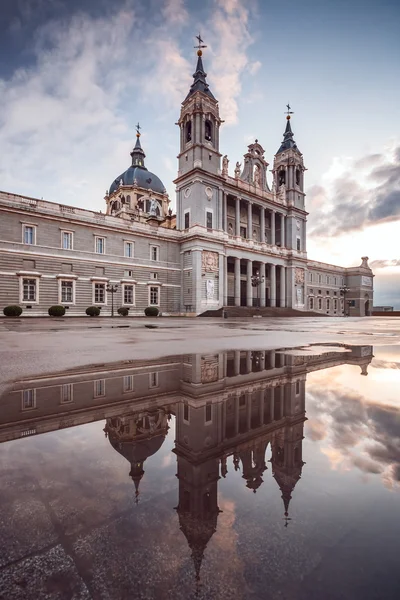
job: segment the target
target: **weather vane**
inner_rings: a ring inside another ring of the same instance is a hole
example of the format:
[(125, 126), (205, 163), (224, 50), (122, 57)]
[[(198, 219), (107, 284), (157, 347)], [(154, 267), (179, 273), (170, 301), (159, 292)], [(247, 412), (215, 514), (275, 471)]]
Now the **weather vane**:
[(198, 40), (198, 45), (194, 47), (194, 48), (198, 50), (197, 54), (200, 56), (202, 55), (202, 49), (207, 47), (208, 46), (204, 45), (204, 41), (201, 37), (200, 32), (199, 35), (194, 37)]
[(290, 115), (293, 114), (295, 114), (291, 110), (290, 104), (289, 103), (286, 105), (287, 109), (288, 110), (283, 113), (287, 115), (287, 119), (290, 119)]
[(139, 122), (138, 122), (136, 126), (137, 137), (140, 137), (141, 133), (140, 135), (140, 130), (141, 128)]

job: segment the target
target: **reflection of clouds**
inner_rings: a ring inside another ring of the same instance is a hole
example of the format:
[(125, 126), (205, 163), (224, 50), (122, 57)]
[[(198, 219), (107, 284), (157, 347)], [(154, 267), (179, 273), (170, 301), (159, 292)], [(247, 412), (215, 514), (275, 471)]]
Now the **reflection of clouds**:
[(400, 363), (398, 362), (392, 362), (383, 360), (373, 359), (371, 363), (371, 366), (375, 368), (384, 369), (400, 369)]
[(325, 386), (318, 387), (314, 386), (310, 395), (312, 400), (308, 413), (309, 419), (307, 426), (307, 436), (314, 441), (324, 440), (321, 450), (329, 459), (332, 469), (345, 469), (356, 467), (366, 474), (380, 474), (386, 486), (393, 487), (400, 479), (400, 415), (398, 407), (375, 403), (354, 392), (343, 387), (338, 387), (334, 390), (328, 392)]

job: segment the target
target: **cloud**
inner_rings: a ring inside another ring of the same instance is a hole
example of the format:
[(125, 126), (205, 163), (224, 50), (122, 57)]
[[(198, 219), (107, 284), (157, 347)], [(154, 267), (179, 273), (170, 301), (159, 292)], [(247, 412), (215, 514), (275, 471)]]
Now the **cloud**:
[(370, 263), (371, 270), (372, 269), (380, 269), (388, 267), (395, 267), (400, 266), (400, 259), (389, 259), (385, 260), (375, 260)]
[(212, 54), (211, 60), (213, 76), (211, 80), (213, 93), (219, 101), (222, 116), (227, 124), (235, 124), (238, 119), (238, 106), (237, 101), (242, 89), (241, 82), (241, 76), (247, 69), (251, 74), (255, 74), (262, 64), (258, 61), (250, 62), (247, 52), (253, 41), (249, 28), (249, 20), (250, 12), (248, 6), (240, 0), (214, 0), (214, 9), (209, 23), (210, 43)]
[(310, 233), (317, 236), (335, 235), (362, 229), (382, 223), (400, 220), (400, 146), (391, 148), (387, 153), (369, 155), (358, 160), (353, 160), (348, 158), (336, 159), (332, 165), (330, 172), (325, 176), (323, 185), (313, 186), (308, 193), (308, 207), (310, 211)]
[[(393, 486), (399, 480), (400, 468), (400, 417), (398, 407), (374, 404), (355, 392), (338, 387), (334, 390), (327, 392), (326, 387), (322, 389), (315, 386), (308, 391), (312, 397), (312, 410), (309, 419), (318, 423), (316, 436), (312, 427), (310, 438), (314, 441), (324, 440), (321, 450), (329, 459), (333, 469), (355, 467), (368, 474), (381, 474), (385, 485)], [(373, 367), (380, 366), (384, 361), (373, 360)], [(391, 362), (387, 368), (393, 368)], [(315, 420), (313, 413), (318, 416)], [(323, 435), (318, 435), (319, 430)]]
[(166, 0), (162, 12), (164, 17), (170, 25), (181, 25), (185, 24), (188, 20), (189, 16), (185, 6), (184, 0)]

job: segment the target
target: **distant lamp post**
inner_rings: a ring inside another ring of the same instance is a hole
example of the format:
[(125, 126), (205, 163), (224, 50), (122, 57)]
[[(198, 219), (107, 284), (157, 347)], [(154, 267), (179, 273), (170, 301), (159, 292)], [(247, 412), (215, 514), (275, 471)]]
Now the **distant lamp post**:
[(107, 284), (106, 291), (110, 293), (111, 293), (111, 316), (114, 317), (114, 292), (115, 294), (118, 288), (118, 286), (116, 283), (115, 285)]
[(260, 275), (259, 271), (257, 270), (255, 274), (251, 276), (251, 286), (257, 288), (257, 306), (259, 306), (259, 286), (265, 281), (265, 277)]
[[(345, 285), (343, 285), (340, 289), (340, 294), (343, 298), (343, 311), (345, 316), (347, 316), (348, 313), (346, 311), (346, 294), (351, 290)], [(348, 304), (350, 308), (350, 301)], [(348, 311), (349, 313), (349, 308)]]

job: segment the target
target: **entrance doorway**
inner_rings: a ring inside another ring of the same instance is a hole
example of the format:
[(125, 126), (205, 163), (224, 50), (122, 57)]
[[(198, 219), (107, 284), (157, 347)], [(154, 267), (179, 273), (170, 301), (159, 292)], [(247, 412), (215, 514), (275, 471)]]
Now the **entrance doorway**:
[(240, 305), (243, 306), (247, 306), (247, 284), (246, 280), (241, 280), (240, 285), (240, 293), (241, 291), (240, 298)]

